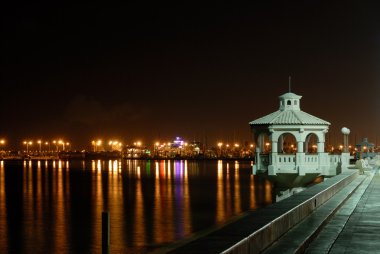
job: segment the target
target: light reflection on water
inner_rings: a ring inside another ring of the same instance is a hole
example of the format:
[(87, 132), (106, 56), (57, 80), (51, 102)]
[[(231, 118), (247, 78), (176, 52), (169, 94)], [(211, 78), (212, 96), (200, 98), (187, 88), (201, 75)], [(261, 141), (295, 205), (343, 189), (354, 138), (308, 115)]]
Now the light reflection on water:
[(101, 213), (105, 210), (110, 211), (111, 235), (111, 252), (144, 253), (184, 238), (214, 225), (224, 223), (233, 216), (248, 210), (264, 206), (272, 202), (271, 184), (265, 180), (252, 176), (250, 163), (215, 161), (175, 161), (113, 160), (105, 161), (92, 161), (0, 161), (0, 249), (6, 253), (61, 253), (101, 253)]

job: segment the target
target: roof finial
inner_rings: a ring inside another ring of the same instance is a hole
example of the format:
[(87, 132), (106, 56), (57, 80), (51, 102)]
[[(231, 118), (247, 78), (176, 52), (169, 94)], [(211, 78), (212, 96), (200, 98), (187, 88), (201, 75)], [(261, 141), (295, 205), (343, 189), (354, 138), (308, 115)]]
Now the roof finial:
[(291, 76), (289, 74), (289, 93), (291, 93)]

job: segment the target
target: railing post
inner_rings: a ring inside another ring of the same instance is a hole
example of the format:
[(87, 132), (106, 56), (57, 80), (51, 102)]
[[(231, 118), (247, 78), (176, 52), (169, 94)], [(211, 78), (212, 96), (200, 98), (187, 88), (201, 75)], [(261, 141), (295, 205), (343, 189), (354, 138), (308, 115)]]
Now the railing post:
[(109, 212), (107, 211), (103, 211), (102, 214), (102, 254), (109, 254), (110, 236), (110, 219)]

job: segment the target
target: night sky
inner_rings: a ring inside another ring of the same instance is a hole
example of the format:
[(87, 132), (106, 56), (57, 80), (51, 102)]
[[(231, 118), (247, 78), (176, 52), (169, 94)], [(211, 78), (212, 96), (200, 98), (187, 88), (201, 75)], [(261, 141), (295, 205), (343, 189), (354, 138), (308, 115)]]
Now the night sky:
[(147, 2), (120, 6), (110, 6), (92, 3), (72, 6), (61, 4), (43, 3), (27, 5), (8, 5), (1, 8), (2, 25), (1, 40), (1, 90), (0, 95), (1, 115), (0, 136), (6, 138), (10, 146), (20, 146), (24, 139), (51, 139), (59, 137), (70, 140), (74, 148), (83, 148), (96, 138), (117, 139), (129, 143), (140, 139), (146, 144), (158, 141), (168, 141), (179, 135), (188, 140), (198, 140), (213, 145), (219, 140), (242, 142), (251, 138), (248, 122), (277, 110), (279, 106), (278, 97), (288, 91), (288, 76), (292, 76), (292, 92), (302, 95), (301, 109), (331, 123), (330, 136), (338, 143), (341, 139), (340, 129), (344, 126), (351, 129), (351, 140), (367, 137), (373, 142), (380, 138), (380, 4), (375, 1), (310, 1), (263, 1), (259, 4), (234, 6), (214, 4), (211, 8), (204, 6), (149, 6)]

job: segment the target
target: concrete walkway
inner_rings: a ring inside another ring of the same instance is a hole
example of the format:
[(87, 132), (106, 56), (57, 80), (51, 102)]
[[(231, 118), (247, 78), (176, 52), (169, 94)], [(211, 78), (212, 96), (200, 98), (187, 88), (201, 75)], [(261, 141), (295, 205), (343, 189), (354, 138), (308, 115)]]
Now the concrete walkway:
[[(374, 170), (361, 175), (345, 188), (339, 192), (327, 202), (318, 208), (309, 216), (289, 231), (270, 247), (264, 251), (265, 254), (272, 253), (307, 253), (311, 254), (330, 253), (380, 253), (380, 176), (378, 172)], [(351, 188), (355, 188), (354, 192), (345, 200), (338, 197), (346, 192)], [(328, 216), (325, 215), (331, 213), (333, 214)]]
[(310, 245), (305, 253), (380, 253), (380, 176), (378, 172), (373, 171), (367, 173), (369, 181), (365, 181), (335, 215), (325, 228), (320, 233)]

